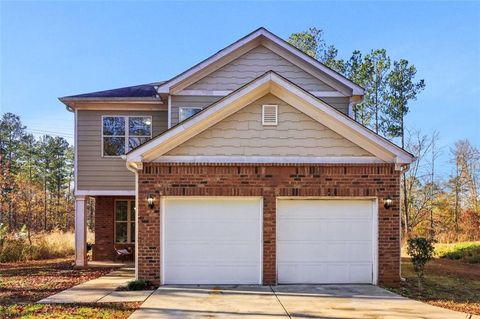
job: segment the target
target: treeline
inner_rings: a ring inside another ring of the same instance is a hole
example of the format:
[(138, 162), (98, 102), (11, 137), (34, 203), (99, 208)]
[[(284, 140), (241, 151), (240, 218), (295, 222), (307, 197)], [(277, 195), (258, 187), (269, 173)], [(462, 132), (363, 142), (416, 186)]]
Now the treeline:
[[(340, 58), (338, 50), (334, 45), (327, 44), (323, 37), (323, 30), (313, 27), (305, 31), (290, 34), (288, 42), (296, 47), (364, 88), (365, 94), (362, 102), (355, 105), (353, 111), (355, 120), (391, 140), (398, 141), (400, 145), (418, 158), (411, 166), (409, 170), (402, 174), (401, 193), (402, 228), (405, 239), (414, 235), (430, 236), (444, 242), (464, 240), (480, 240), (480, 214), (478, 203), (480, 164), (480, 151), (467, 140), (458, 141), (447, 149), (438, 147), (439, 133), (434, 133), (430, 136), (423, 135), (419, 130), (407, 131), (404, 119), (409, 110), (409, 105), (425, 88), (425, 81), (416, 79), (417, 68), (406, 59), (392, 60), (385, 49), (371, 49), (367, 54), (355, 49), (347, 59)], [(438, 162), (438, 158), (447, 152), (450, 159), (448, 164)]]
[(391, 139), (399, 138), (401, 146), (404, 147), (405, 128), (404, 117), (409, 111), (408, 105), (410, 101), (415, 100), (417, 96), (425, 87), (425, 80), (415, 80), (417, 69), (405, 59), (393, 60), (389, 57), (385, 49), (373, 49), (365, 54), (358, 50), (354, 50), (348, 59), (339, 58), (338, 49), (333, 45), (327, 44), (323, 38), (323, 30), (313, 27), (304, 32), (292, 33), (288, 39), (289, 43), (351, 80), (365, 89), (365, 94), (362, 102), (353, 106), (353, 115), (356, 121), (370, 128), (377, 133)]
[(0, 223), (10, 231), (17, 231), (24, 226), (31, 232), (50, 231), (56, 229), (64, 231), (73, 229), (74, 216), (73, 171), (73, 148), (63, 137), (44, 135), (39, 139), (28, 133), (17, 114), (5, 113), (0, 120)]
[[(404, 238), (413, 235), (431, 236), (441, 242), (472, 241), (480, 240), (480, 218), (479, 195), (480, 169), (480, 150), (467, 140), (459, 140), (448, 148), (438, 148), (439, 134), (434, 132), (431, 136), (423, 135), (418, 131), (414, 131), (407, 134), (406, 148), (417, 157), (417, 161), (413, 163), (405, 175), (402, 190), (403, 198), (402, 215)], [(445, 167), (440, 167), (438, 159), (442, 153), (447, 153), (449, 158), (448, 173), (445, 175)]]

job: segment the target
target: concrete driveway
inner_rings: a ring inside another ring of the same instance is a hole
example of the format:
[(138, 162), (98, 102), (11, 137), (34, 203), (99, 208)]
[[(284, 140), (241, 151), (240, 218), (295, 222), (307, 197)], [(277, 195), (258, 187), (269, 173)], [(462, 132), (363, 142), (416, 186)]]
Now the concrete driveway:
[(287, 285), (280, 286), (164, 286), (155, 291), (130, 318), (134, 319), (161, 318), (260, 318), (268, 319), (287, 318), (415, 318), (450, 319), (480, 318), (473, 316), (436, 307), (401, 297), (376, 286), (366, 285)]

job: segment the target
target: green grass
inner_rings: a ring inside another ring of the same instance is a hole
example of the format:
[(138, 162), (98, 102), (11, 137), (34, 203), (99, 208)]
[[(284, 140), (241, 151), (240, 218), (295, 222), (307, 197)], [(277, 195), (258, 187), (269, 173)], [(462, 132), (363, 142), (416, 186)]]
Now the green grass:
[(0, 305), (0, 318), (11, 319), (9, 318), (30, 319), (48, 319), (52, 318), (59, 319), (78, 319), (82, 318), (103, 319), (125, 319), (129, 317), (133, 311), (139, 307), (141, 303), (109, 303), (101, 304), (97, 303), (95, 304), (66, 304), (58, 305), (36, 304), (22, 304)]
[(446, 258), (454, 260), (459, 260), (470, 263), (480, 263), (480, 242), (459, 242), (461, 243), (445, 244), (437, 244), (435, 248), (435, 252), (438, 257), (442, 258)]

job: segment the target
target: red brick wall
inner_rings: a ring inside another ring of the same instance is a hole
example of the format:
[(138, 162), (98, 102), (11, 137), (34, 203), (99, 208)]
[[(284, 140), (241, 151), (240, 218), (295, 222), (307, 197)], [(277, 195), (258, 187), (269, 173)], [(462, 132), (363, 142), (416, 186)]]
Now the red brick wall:
[[(394, 170), (394, 165), (388, 164), (336, 165), (332, 164), (296, 165), (268, 164), (263, 165), (245, 164), (173, 164), (147, 163), (139, 174), (139, 212), (138, 269), (139, 277), (160, 284), (160, 213), (159, 200), (161, 196), (263, 196), (264, 209), (263, 232), (263, 284), (276, 284), (276, 196), (377, 196), (379, 200), (379, 283), (386, 285), (395, 285), (399, 284), (400, 250), (400, 232), (399, 195), (400, 173)], [(394, 206), (387, 211), (382, 204), (383, 198), (388, 196), (393, 199)], [(154, 194), (156, 200), (154, 209), (148, 209), (146, 199), (149, 194)]]
[[(96, 196), (95, 199), (95, 243), (93, 247), (93, 261), (111, 261), (115, 259), (114, 246), (118, 249), (126, 247), (131, 247), (134, 252), (134, 245), (128, 244), (115, 244), (114, 239), (114, 205), (115, 199), (135, 199), (132, 197)], [(133, 260), (133, 255), (131, 259)]]

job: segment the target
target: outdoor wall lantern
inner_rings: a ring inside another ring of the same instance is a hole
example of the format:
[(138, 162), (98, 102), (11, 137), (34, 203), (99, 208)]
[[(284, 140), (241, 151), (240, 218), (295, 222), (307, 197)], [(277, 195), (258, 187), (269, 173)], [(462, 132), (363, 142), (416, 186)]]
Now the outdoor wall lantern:
[(391, 208), (393, 204), (393, 201), (389, 196), (385, 198), (384, 201), (384, 206), (386, 209), (390, 209)]
[(155, 208), (154, 207), (154, 198), (152, 194), (149, 194), (147, 198), (148, 207), (151, 209)]

